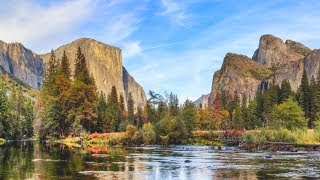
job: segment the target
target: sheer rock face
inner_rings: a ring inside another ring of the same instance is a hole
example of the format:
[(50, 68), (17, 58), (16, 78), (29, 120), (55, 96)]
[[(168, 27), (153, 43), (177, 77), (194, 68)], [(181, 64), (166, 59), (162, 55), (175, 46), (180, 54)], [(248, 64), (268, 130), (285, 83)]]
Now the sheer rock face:
[(213, 77), (212, 88), (211, 92), (209, 96), (209, 107), (213, 105), (214, 98), (217, 92), (221, 93), (223, 92), (230, 96), (228, 97), (234, 97), (236, 94), (241, 100), (244, 95), (247, 99), (247, 101), (252, 100), (255, 96), (255, 94), (262, 80), (268, 79), (271, 74), (271, 71), (261, 64), (258, 63), (246, 56), (236, 54), (228, 53), (225, 58), (221, 69), (216, 72)]
[(298, 47), (297, 43), (292, 43), (292, 41), (288, 41), (288, 45), (284, 43), (281, 39), (271, 35), (264, 35), (260, 37), (259, 47), (255, 52), (252, 58), (254, 60), (264, 65), (269, 68), (274, 67), (278, 67), (291, 62), (296, 61), (303, 58), (305, 56), (296, 52), (297, 50), (292, 47)]
[(259, 47), (255, 52), (252, 59), (245, 56), (228, 53), (225, 58), (221, 69), (214, 73), (211, 92), (209, 96), (209, 107), (213, 107), (214, 98), (217, 92), (222, 93), (222, 91), (226, 92), (229, 97), (236, 95), (240, 97), (246, 96), (247, 103), (255, 97), (256, 92), (263, 82), (272, 83), (280, 85), (283, 80), (288, 80), (290, 83), (293, 90), (296, 91), (300, 86), (303, 70), (305, 69), (310, 80), (312, 76), (316, 78), (320, 67), (320, 50), (314, 50), (312, 51), (307, 47), (300, 43), (288, 39), (285, 43), (279, 38), (269, 35), (263, 35), (260, 39)]
[(129, 95), (130, 92), (135, 103), (135, 108), (140, 107), (142, 107), (146, 105), (146, 97), (145, 93), (143, 89), (128, 72), (123, 66), (123, 77), (124, 89), (126, 100), (127, 102)]
[(18, 43), (5, 43), (0, 40), (0, 64), (6, 71), (33, 88), (38, 89), (41, 87), (44, 73), (43, 62), (41, 58), (30, 50), (25, 48), (22, 44)]
[[(112, 85), (116, 87), (118, 95), (122, 94), (126, 100), (130, 91), (135, 103), (135, 107), (140, 107), (146, 105), (146, 98), (144, 90), (124, 68), (122, 65), (122, 60), (121, 49), (87, 38), (82, 38), (60, 47), (55, 50), (55, 54), (57, 59), (61, 59), (64, 50), (66, 53), (73, 73), (75, 64), (74, 62), (76, 55), (77, 50), (79, 46), (80, 47), (86, 58), (87, 63), (89, 71), (93, 76), (95, 80), (96, 85), (99, 92), (101, 91), (107, 95), (111, 92)], [(48, 53), (40, 56), (44, 59), (44, 63), (48, 62), (50, 57), (50, 53)]]

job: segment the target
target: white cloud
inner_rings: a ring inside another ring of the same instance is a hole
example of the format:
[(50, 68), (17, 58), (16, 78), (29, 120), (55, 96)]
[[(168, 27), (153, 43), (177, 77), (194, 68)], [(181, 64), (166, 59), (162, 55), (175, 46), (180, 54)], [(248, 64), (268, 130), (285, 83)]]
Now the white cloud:
[(105, 30), (102, 35), (102, 37), (106, 42), (113, 43), (117, 43), (129, 37), (133, 32), (137, 30), (140, 20), (135, 13), (128, 13), (122, 12), (124, 13), (113, 14), (109, 14), (105, 16), (109, 18), (104, 22), (104, 26)]
[(138, 55), (142, 52), (142, 49), (140, 45), (140, 42), (136, 41), (132, 42), (127, 42), (123, 43), (123, 55), (124, 59), (129, 58), (131, 58)]
[(2, 10), (0, 25), (0, 38), (6, 41), (11, 42), (15, 41), (29, 44), (31, 41), (35, 41), (42, 40), (46, 38), (53, 38), (67, 32), (71, 29), (75, 28), (89, 16), (94, 5), (94, 1), (86, 0), (79, 0), (77, 1), (67, 1), (62, 3), (52, 4), (48, 6), (40, 5), (34, 1), (7, 1), (8, 3), (5, 11)]
[(161, 12), (160, 15), (166, 16), (174, 23), (178, 25), (185, 25), (185, 21), (186, 21), (189, 15), (187, 14), (186, 9), (187, 6), (186, 6), (185, 2), (183, 2), (179, 3), (174, 0), (161, 0), (161, 2), (164, 8), (164, 11)]

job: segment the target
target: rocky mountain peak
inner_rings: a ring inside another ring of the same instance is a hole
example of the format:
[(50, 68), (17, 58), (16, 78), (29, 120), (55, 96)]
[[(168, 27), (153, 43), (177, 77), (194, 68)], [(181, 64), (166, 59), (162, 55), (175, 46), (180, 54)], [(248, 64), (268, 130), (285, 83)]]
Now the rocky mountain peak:
[(303, 54), (297, 53), (299, 52), (290, 48), (292, 46), (296, 47), (298, 45), (292, 45), (295, 43), (287, 44), (289, 45), (286, 44), (279, 38), (269, 34), (261, 36), (259, 44), (259, 47), (255, 52), (252, 58), (254, 60), (260, 63), (265, 65), (267, 67), (279, 67), (290, 62), (291, 61), (295, 61), (303, 58), (304, 56)]
[(245, 97), (248, 102), (254, 98), (259, 87), (263, 84), (269, 84), (271, 83), (279, 85), (285, 80), (289, 82), (292, 88), (292, 90), (297, 91), (301, 83), (302, 75), (305, 69), (309, 78), (310, 79), (318, 75), (320, 67), (320, 49), (316, 50), (312, 50), (301, 43), (287, 39), (284, 43), (280, 38), (279, 38), (269, 34), (261, 36), (258, 49), (255, 52), (252, 59), (248, 58), (247, 56), (229, 53), (225, 56), (223, 63), (222, 68), (214, 73), (211, 92), (209, 96), (209, 107), (213, 107), (213, 102), (217, 93), (226, 93), (230, 97), (236, 95), (239, 97)]
[(286, 40), (285, 44), (288, 46), (289, 46), (290, 49), (295, 52), (301, 54), (305, 56), (311, 52), (312, 50), (304, 45), (302, 43), (291, 40)]

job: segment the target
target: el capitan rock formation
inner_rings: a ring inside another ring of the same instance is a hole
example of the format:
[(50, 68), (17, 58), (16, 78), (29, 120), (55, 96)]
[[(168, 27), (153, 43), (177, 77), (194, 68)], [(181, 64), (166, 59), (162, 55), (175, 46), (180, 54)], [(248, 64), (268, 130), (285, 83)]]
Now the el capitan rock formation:
[[(68, 44), (62, 46), (58, 48), (54, 51), (57, 58), (61, 58), (64, 50), (66, 52), (72, 71), (74, 70), (74, 61), (78, 47), (80, 47), (86, 58), (87, 63), (89, 71), (93, 76), (95, 80), (96, 85), (99, 92), (101, 91), (107, 95), (111, 92), (111, 86), (116, 86), (118, 95), (122, 94), (127, 101), (128, 97), (128, 94), (131, 93), (135, 104), (135, 108), (140, 107), (146, 105), (146, 97), (145, 93), (143, 89), (135, 80), (125, 69), (122, 65), (122, 58), (121, 49), (117, 47), (111, 46), (95, 40), (88, 38), (82, 38), (74, 41)], [(49, 61), (50, 53), (45, 54), (39, 56), (44, 59), (44, 64)]]
[(300, 85), (303, 71), (305, 68), (309, 78), (309, 80), (312, 76), (316, 77), (319, 70), (320, 60), (320, 50), (312, 50), (300, 43), (291, 40), (287, 40), (284, 42), (279, 38), (272, 35), (264, 35), (261, 36), (258, 49), (254, 53), (253, 57), (251, 58), (241, 55), (229, 53), (225, 56), (221, 69), (215, 72), (213, 76), (212, 87), (208, 100), (208, 106), (213, 107), (213, 102), (216, 94), (224, 92), (229, 96), (237, 95), (240, 99), (245, 96), (247, 102), (253, 99), (258, 89), (262, 83), (267, 84), (273, 83), (276, 84), (281, 85), (283, 80), (289, 80), (293, 90), (296, 91)]

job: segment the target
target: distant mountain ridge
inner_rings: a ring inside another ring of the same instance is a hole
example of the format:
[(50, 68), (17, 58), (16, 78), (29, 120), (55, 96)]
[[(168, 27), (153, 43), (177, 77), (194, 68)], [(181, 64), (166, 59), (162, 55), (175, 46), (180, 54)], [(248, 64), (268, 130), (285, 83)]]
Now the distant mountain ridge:
[(254, 53), (253, 57), (251, 58), (241, 55), (229, 53), (225, 56), (221, 69), (215, 72), (213, 76), (212, 86), (208, 101), (208, 107), (212, 108), (214, 105), (213, 101), (218, 92), (219, 93), (226, 92), (229, 97), (232, 97), (236, 95), (241, 99), (245, 98), (247, 102), (248, 102), (254, 98), (258, 89), (262, 83), (270, 84), (271, 83), (281, 85), (283, 80), (289, 80), (293, 90), (296, 91), (300, 85), (303, 71), (305, 68), (310, 80), (312, 76), (316, 78), (320, 65), (320, 50), (312, 50), (301, 43), (290, 40), (283, 41), (279, 38), (269, 34), (261, 36), (258, 49)]
[[(122, 53), (120, 48), (108, 45), (90, 38), (80, 38), (68, 44), (61, 46), (55, 50), (56, 58), (61, 59), (63, 51), (66, 51), (72, 70), (74, 69), (74, 61), (77, 48), (80, 47), (85, 55), (90, 73), (92, 74), (95, 80), (98, 91), (104, 92), (107, 96), (110, 93), (112, 86), (116, 86), (119, 95), (121, 94), (125, 97), (126, 101), (130, 92), (131, 92), (136, 108), (146, 105), (146, 96), (143, 89), (125, 69), (122, 64)], [(26, 48), (20, 43), (7, 43), (0, 41), (0, 64), (6, 71), (31, 87), (37, 89), (41, 88), (43, 84), (42, 82), (45, 74), (45, 65), (50, 56), (50, 53), (39, 55)]]

